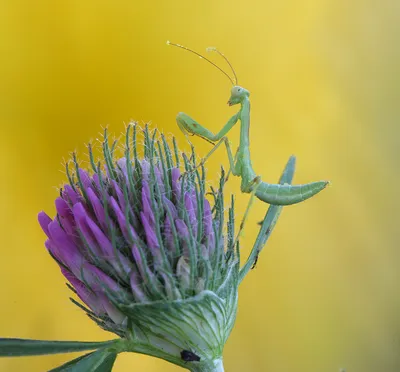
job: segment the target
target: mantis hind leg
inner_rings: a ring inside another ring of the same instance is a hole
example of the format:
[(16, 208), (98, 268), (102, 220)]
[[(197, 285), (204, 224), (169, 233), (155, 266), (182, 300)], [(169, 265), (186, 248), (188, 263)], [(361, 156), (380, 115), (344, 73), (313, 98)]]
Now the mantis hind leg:
[(243, 232), (245, 223), (246, 222), (251, 208), (254, 202), (255, 197), (259, 186), (260, 186), (262, 182), (260, 178), (261, 177), (257, 177), (252, 180), (250, 184), (248, 186), (250, 190), (251, 187), (250, 198), (244, 214), (242, 220), (240, 224), (239, 230), (235, 239), (233, 246), (235, 246), (237, 242), (240, 238)]

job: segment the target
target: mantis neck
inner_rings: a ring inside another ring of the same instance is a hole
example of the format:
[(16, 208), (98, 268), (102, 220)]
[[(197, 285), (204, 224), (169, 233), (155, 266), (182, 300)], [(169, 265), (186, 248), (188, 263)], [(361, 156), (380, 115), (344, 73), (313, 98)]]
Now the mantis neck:
[(241, 174), (242, 180), (242, 188), (247, 186), (255, 177), (256, 175), (252, 167), (250, 155), (250, 142), (249, 138), (250, 120), (250, 102), (248, 98), (247, 98), (242, 101), (241, 106), (240, 113), (241, 127), (240, 140), (238, 162), (238, 167), (237, 171)]
[(250, 143), (249, 137), (250, 123), (250, 102), (248, 98), (246, 98), (241, 102), (240, 117), (241, 124), (240, 143), (240, 150), (245, 153), (248, 152)]

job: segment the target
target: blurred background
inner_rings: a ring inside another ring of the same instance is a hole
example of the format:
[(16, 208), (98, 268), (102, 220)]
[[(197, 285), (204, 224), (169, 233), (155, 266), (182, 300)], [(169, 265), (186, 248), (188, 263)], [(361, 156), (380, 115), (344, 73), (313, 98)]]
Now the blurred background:
[[(237, 323), (224, 351), (226, 371), (337, 372), (343, 367), (347, 372), (400, 372), (399, 203), (399, 118), (400, 7), (398, 1), (291, 0), (277, 1), (256, 0), (87, 1), (0, 1), (0, 192), (1, 279), (0, 336), (5, 337), (75, 340), (105, 340), (113, 336), (102, 331), (68, 300), (70, 294), (58, 269), (43, 246), (45, 238), (35, 218), (41, 209), (53, 216), (57, 188), (66, 180), (62, 163), (75, 148), (86, 162), (85, 143), (97, 138), (105, 125), (118, 138), (132, 119), (176, 135), (183, 150), (189, 148), (175, 123), (175, 115), (182, 110), (213, 131), (218, 131), (235, 111), (226, 105), (231, 88), (223, 74), (187, 52), (166, 46), (167, 39), (203, 52), (207, 46), (219, 46), (235, 67), (241, 84), (252, 92), (251, 152), (254, 168), (266, 181), (276, 182), (290, 154), (298, 156), (295, 184), (329, 178), (333, 185), (305, 203), (286, 208), (256, 267), (241, 286)], [(0, 360), (0, 371), (45, 371), (76, 356), (62, 355)], [(114, 371), (176, 371), (180, 368), (150, 357), (132, 354), (119, 356)], [(259, 201), (254, 206), (242, 240), (242, 255), (248, 256), (267, 205)], [(223, 148), (207, 162), (209, 184), (217, 182), (220, 165), (229, 166)], [(242, 215), (250, 196), (239, 194), (239, 180), (231, 177), (226, 194), (236, 193), (238, 217)], [(204, 155), (211, 146), (198, 137), (193, 140), (199, 155)], [(235, 149), (239, 141), (237, 127), (229, 135)]]

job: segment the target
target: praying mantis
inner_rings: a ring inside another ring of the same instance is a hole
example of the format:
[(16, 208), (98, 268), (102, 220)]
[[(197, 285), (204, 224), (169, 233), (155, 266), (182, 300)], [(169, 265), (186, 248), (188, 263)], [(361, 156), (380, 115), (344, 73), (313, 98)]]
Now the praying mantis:
[[(235, 81), (223, 70), (213, 62), (202, 55), (182, 45), (167, 42), (168, 45), (174, 46), (190, 52), (205, 60), (215, 67), (228, 77), (232, 84), (231, 93), (228, 103), (229, 106), (240, 105), (239, 111), (231, 117), (222, 129), (216, 135), (201, 125), (185, 113), (180, 112), (177, 116), (176, 120), (179, 127), (186, 137), (189, 135), (196, 135), (216, 145), (201, 161), (199, 166), (203, 165), (208, 158), (213, 154), (223, 142), (226, 148), (230, 165), (230, 172), (235, 176), (241, 177), (241, 190), (242, 192), (251, 194), (251, 202), (254, 196), (262, 201), (274, 205), (289, 205), (301, 202), (315, 195), (325, 188), (330, 183), (327, 181), (319, 181), (301, 185), (277, 184), (272, 184), (262, 181), (260, 176), (257, 175), (253, 169), (250, 154), (250, 142), (249, 138), (250, 120), (250, 92), (246, 89), (238, 85), (237, 77), (235, 71), (227, 58), (217, 48), (207, 48), (207, 50), (217, 52), (229, 65), (234, 75)], [(239, 120), (241, 122), (240, 135), (240, 144), (234, 157), (233, 155), (229, 141), (227, 137), (228, 133)]]

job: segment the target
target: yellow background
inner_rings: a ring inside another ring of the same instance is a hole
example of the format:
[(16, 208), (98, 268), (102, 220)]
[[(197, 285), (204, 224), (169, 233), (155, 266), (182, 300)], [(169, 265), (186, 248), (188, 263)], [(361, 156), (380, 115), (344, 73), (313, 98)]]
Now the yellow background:
[[(298, 155), (296, 184), (330, 178), (332, 186), (306, 203), (286, 208), (259, 262), (240, 288), (240, 305), (236, 325), (224, 352), (226, 371), (325, 372), (346, 368), (347, 372), (400, 372), (399, 209), (399, 43), (399, 1), (327, 0), (242, 1), (234, 0), (106, 1), (102, 0), (34, 1), (12, 1), (0, 2), (0, 187), (1, 285), (0, 336), (74, 340), (104, 340), (110, 338), (67, 299), (70, 294), (57, 267), (43, 248), (44, 237), (35, 216), (42, 209), (53, 215), (57, 189), (65, 180), (61, 162), (76, 148), (85, 160), (84, 145), (108, 124), (111, 132), (119, 136), (128, 120), (151, 121), (152, 125), (176, 135), (182, 148), (188, 148), (174, 121), (177, 112), (184, 111), (215, 132), (235, 111), (226, 105), (230, 88), (225, 76), (191, 54), (165, 46), (168, 39), (202, 51), (208, 46), (217, 46), (230, 58), (239, 76), (239, 83), (251, 91), (252, 107), (251, 148), (254, 168), (266, 181), (275, 182), (290, 154)], [(0, 371), (45, 371), (75, 356), (65, 355), (0, 360)], [(175, 371), (179, 368), (154, 358), (134, 354), (119, 356), (114, 371)], [(256, 224), (268, 206), (258, 201), (253, 210), (243, 238), (243, 258), (249, 252), (257, 232)], [(216, 180), (220, 163), (229, 164), (222, 148), (208, 163), (210, 183)], [(239, 180), (231, 178), (227, 191), (237, 193), (237, 217), (243, 213), (249, 195), (239, 195)], [(200, 139), (194, 139), (200, 156), (211, 147)], [(236, 127), (229, 136), (236, 148), (239, 133)]]

